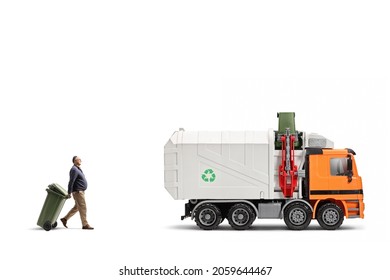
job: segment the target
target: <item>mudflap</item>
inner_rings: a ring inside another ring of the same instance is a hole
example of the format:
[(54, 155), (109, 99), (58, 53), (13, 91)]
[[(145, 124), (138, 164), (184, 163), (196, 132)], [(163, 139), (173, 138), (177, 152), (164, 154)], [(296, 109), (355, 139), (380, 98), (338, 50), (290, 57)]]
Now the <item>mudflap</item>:
[(182, 217), (181, 215), (181, 220), (185, 220), (184, 219), (192, 216), (191, 215), (190, 203), (186, 203), (185, 206), (185, 213)]

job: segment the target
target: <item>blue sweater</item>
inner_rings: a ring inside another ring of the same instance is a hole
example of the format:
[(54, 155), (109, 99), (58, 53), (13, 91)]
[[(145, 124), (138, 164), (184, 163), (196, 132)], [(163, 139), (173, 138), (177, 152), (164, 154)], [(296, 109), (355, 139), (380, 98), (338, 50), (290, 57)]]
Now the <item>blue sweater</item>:
[(71, 194), (72, 192), (79, 191), (85, 191), (87, 188), (87, 181), (81, 169), (78, 167), (74, 165), (71, 169), (70, 172), (70, 178), (68, 186), (68, 194)]

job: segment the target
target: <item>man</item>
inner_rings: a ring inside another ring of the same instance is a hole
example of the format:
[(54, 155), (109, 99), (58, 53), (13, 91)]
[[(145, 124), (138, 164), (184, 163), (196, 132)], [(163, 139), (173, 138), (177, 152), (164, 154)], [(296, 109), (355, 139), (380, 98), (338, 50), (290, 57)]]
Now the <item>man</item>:
[(85, 191), (87, 188), (87, 182), (83, 172), (80, 167), (81, 165), (81, 160), (77, 155), (72, 158), (73, 165), (70, 171), (70, 178), (68, 186), (68, 197), (70, 198), (72, 194), (75, 201), (75, 206), (70, 210), (66, 216), (60, 219), (66, 229), (67, 227), (67, 222), (72, 216), (78, 212), (80, 213), (80, 217), (82, 222), (82, 229), (86, 229), (93, 230), (94, 228), (89, 225), (87, 221), (86, 214), (87, 212), (85, 198)]

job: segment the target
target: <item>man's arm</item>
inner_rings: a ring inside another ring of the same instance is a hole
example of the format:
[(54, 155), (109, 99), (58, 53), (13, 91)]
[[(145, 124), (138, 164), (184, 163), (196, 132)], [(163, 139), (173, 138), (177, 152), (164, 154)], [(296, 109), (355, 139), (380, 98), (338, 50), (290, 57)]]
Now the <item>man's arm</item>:
[(77, 177), (77, 170), (76, 172), (75, 168), (72, 168), (70, 172), (70, 178), (68, 186), (68, 193), (70, 196), (73, 191), (73, 186), (75, 181)]

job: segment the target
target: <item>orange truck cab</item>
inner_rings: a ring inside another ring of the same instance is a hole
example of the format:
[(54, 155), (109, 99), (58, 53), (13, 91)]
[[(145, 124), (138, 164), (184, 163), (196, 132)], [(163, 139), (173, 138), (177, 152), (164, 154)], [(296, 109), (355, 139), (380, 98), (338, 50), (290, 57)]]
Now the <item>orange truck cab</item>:
[(363, 197), (362, 180), (358, 173), (355, 161), (355, 152), (351, 149), (306, 148), (305, 173), (304, 186), (303, 190), (307, 193), (304, 196), (308, 197), (309, 202), (313, 209), (312, 218), (317, 219), (321, 226), (326, 229), (336, 229), (342, 224), (344, 217), (349, 218), (364, 218), (364, 206)]

